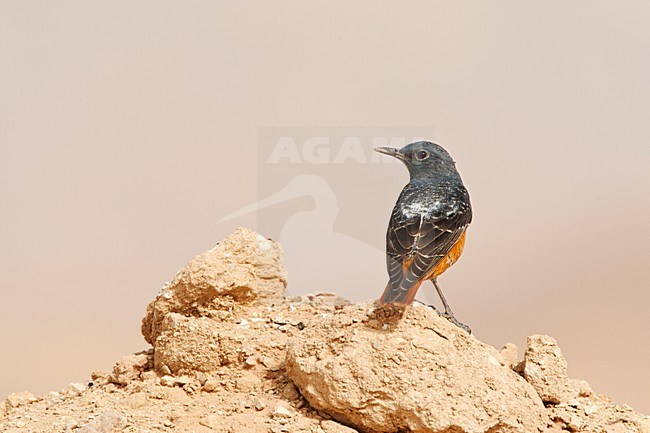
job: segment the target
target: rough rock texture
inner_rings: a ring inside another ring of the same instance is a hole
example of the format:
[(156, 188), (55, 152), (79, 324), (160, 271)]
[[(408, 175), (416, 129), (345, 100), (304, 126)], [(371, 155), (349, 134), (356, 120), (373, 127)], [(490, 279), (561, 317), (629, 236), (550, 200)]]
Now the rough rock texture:
[(161, 325), (166, 315), (172, 312), (194, 316), (203, 315), (206, 310), (227, 310), (234, 305), (245, 306), (253, 304), (282, 302), (287, 282), (287, 274), (282, 262), (282, 250), (280, 245), (248, 229), (239, 228), (212, 249), (193, 258), (175, 277), (147, 307), (147, 314), (143, 320), (142, 331), (146, 341), (153, 345), (161, 329)]
[(574, 396), (569, 386), (569, 381), (567, 373), (567, 364), (557, 343), (552, 337), (541, 335), (528, 336), (527, 343), (527, 348), (524, 355), (523, 374), (524, 378), (533, 386), (544, 403), (551, 403), (555, 404), (566, 401)]
[(26, 392), (13, 394), (0, 404), (0, 433), (70, 432), (91, 433), (128, 432), (263, 433), (433, 432), (437, 433), (530, 432), (650, 433), (650, 419), (593, 392), (586, 382), (567, 378), (566, 363), (554, 340), (543, 335), (529, 338), (524, 361), (518, 361), (516, 347), (508, 343), (500, 352), (480, 342), (436, 315), (431, 309), (417, 305), (400, 312), (374, 309), (372, 302), (353, 305), (329, 292), (284, 299), (286, 273), (282, 265), (280, 246), (251, 231), (240, 228), (215, 248), (193, 259), (148, 307), (141, 331), (154, 348), (121, 358), (110, 373), (95, 371), (86, 383), (73, 383), (64, 389), (38, 397)]
[(388, 317), (383, 317), (369, 304), (357, 304), (345, 308), (311, 326), (290, 341), (287, 360), (287, 372), (311, 405), (348, 424), (367, 431), (386, 432), (408, 431), (427, 432), (456, 431), (461, 432), (534, 432), (546, 426), (544, 408), (534, 389), (507, 366), (497, 350), (480, 342), (430, 309), (418, 304)]
[(150, 352), (140, 352), (142, 353), (133, 354), (125, 356), (117, 362), (113, 368), (113, 371), (110, 377), (111, 382), (121, 385), (126, 385), (131, 381), (139, 378), (141, 373), (146, 369), (150, 369)]

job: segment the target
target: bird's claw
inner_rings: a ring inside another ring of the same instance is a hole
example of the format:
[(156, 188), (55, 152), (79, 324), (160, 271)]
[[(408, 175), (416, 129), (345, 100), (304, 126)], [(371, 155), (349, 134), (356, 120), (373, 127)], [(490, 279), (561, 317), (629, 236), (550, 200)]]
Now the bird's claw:
[(440, 315), (455, 325), (464, 330), (469, 334), (471, 335), (472, 333), (471, 328), (468, 326), (457, 320), (453, 315), (453, 314), (444, 313)]

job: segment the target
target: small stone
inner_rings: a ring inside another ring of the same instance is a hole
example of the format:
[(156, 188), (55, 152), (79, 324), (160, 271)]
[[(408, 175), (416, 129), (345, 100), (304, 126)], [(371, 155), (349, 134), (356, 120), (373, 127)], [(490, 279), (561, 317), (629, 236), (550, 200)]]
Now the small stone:
[(172, 427), (173, 425), (172, 421), (168, 419), (166, 419), (165, 421), (164, 419), (163, 425), (166, 427)]
[(176, 385), (176, 381), (174, 377), (173, 376), (165, 375), (161, 377), (160, 380), (161, 385), (165, 386), (172, 387)]
[(350, 428), (332, 420), (321, 420), (321, 426), (322, 430), (326, 433), (357, 433), (357, 430)]
[(254, 407), (257, 411), (261, 411), (265, 409), (266, 407), (265, 403), (258, 399), (254, 401)]
[(147, 401), (147, 395), (143, 392), (139, 392), (132, 394), (128, 397), (127, 398), (127, 403), (131, 408), (136, 409), (140, 408), (146, 405)]
[(25, 391), (24, 392), (14, 393), (10, 394), (6, 399), (6, 404), (8, 408), (15, 408), (35, 402), (38, 400), (32, 393)]
[(156, 372), (152, 370), (150, 370), (142, 373), (141, 372), (141, 377), (140, 375), (142, 381), (152, 381), (157, 379), (157, 377), (158, 377)]
[(221, 385), (219, 381), (215, 379), (208, 379), (203, 386), (203, 390), (207, 392), (214, 392), (220, 389), (221, 389)]
[(118, 361), (113, 368), (113, 371), (109, 378), (111, 382), (121, 385), (125, 385), (130, 381), (138, 379), (140, 375), (148, 365), (149, 361), (149, 357), (147, 353), (139, 353), (125, 356)]
[(199, 420), (199, 424), (200, 424), (211, 429), (215, 429), (219, 427), (222, 423), (221, 417), (215, 414), (211, 414)]
[(598, 407), (598, 406), (594, 404), (592, 405), (588, 405), (584, 407), (584, 409), (585, 415), (589, 416), (597, 412), (599, 408)]
[(582, 419), (576, 414), (572, 414), (574, 415), (571, 415), (567, 423), (567, 425), (571, 430), (575, 431), (579, 431), (582, 427), (583, 423)]
[(251, 368), (249, 367), (253, 367), (257, 364), (257, 360), (255, 356), (248, 356), (245, 360), (244, 362), (246, 367)]
[(589, 397), (594, 394), (588, 381), (576, 379), (569, 379), (569, 384), (570, 388), (573, 392), (573, 394), (583, 397)]
[(183, 386), (188, 384), (192, 382), (192, 380), (190, 377), (186, 376), (175, 377), (175, 382), (181, 386)]
[(66, 416), (65, 415), (62, 419), (65, 431), (66, 430), (71, 430), (77, 428), (79, 425), (79, 421), (74, 418)]
[(15, 426), (18, 428), (23, 428), (27, 426), (26, 422), (22, 420), (19, 420), (15, 422)]
[(292, 416), (292, 412), (288, 409), (282, 405), (278, 405), (274, 410), (273, 414), (272, 414), (274, 418), (289, 418)]
[(282, 393), (282, 397), (283, 397), (287, 400), (292, 401), (298, 399), (300, 396), (299, 392), (295, 385), (292, 383), (288, 383), (285, 387)]
[(266, 367), (271, 371), (277, 371), (281, 369), (282, 367), (283, 362), (281, 360), (275, 359), (268, 357), (264, 357), (259, 361)]
[(95, 385), (103, 385), (109, 382), (110, 378), (110, 374), (99, 370), (94, 370), (91, 374), (91, 378)]
[(161, 373), (164, 375), (172, 375), (172, 372), (170, 368), (166, 365), (162, 365), (160, 368)]
[(518, 349), (516, 345), (512, 343), (506, 343), (501, 349), (500, 353), (507, 366), (511, 367), (518, 363)]
[(68, 393), (71, 395), (79, 395), (84, 391), (86, 390), (86, 386), (84, 384), (78, 383), (70, 383), (68, 389)]

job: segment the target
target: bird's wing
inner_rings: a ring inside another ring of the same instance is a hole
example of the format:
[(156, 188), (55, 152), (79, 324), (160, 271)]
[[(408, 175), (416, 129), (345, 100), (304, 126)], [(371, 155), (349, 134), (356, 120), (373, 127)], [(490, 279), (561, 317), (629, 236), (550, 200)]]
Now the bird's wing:
[(389, 276), (389, 284), (382, 298), (383, 303), (409, 303), (408, 298), (414, 296), (412, 289), (417, 290), (416, 284), (421, 280), (446, 256), (460, 238), (471, 221), (472, 214), (468, 196), (464, 188), (446, 193), (437, 199), (424, 199), (417, 194), (410, 193), (405, 189), (392, 213), (387, 233), (387, 265)]

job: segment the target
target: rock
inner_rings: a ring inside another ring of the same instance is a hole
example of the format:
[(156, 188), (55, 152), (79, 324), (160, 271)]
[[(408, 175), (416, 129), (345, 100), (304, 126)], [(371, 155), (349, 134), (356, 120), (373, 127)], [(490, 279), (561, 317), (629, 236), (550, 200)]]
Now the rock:
[(512, 368), (514, 366), (518, 363), (518, 350), (517, 346), (512, 343), (506, 343), (502, 348), (500, 352), (502, 358), (506, 364), (508, 366)]
[(523, 373), (524, 377), (534, 388), (537, 393), (544, 403), (556, 404), (567, 401), (574, 396), (570, 390), (567, 372), (567, 363), (556, 341), (551, 337), (544, 335), (534, 335), (527, 338), (527, 346), (524, 357)]
[(133, 409), (137, 409), (145, 406), (147, 402), (148, 398), (144, 392), (137, 392), (128, 396), (126, 400), (129, 407)]
[(327, 317), (313, 322), (289, 341), (286, 368), (288, 375), (313, 407), (327, 413), (337, 420), (363, 431), (384, 432), (406, 431), (439, 432), (535, 432), (545, 426), (544, 408), (534, 389), (512, 370), (496, 361), (502, 357), (495, 349), (482, 343), (439, 316), (431, 309), (419, 306), (406, 307), (401, 318), (381, 310), (373, 312), (373, 304), (359, 304), (343, 307)]
[(169, 375), (165, 375), (160, 378), (160, 382), (162, 386), (173, 387), (177, 384), (176, 380), (173, 376)]
[(222, 425), (223, 423), (223, 417), (213, 414), (211, 414), (199, 420), (199, 424), (200, 424), (211, 429), (216, 429)]
[(261, 387), (262, 383), (261, 379), (256, 375), (248, 371), (242, 371), (241, 376), (235, 379), (235, 387), (238, 391), (245, 392), (251, 392), (257, 388)]
[(143, 371), (145, 370), (149, 362), (149, 354), (145, 352), (143, 353), (132, 354), (123, 357), (114, 365), (113, 370), (109, 378), (111, 382), (121, 385), (125, 385), (134, 380), (138, 379)]
[(240, 305), (253, 304), (270, 304), (282, 301), (287, 283), (287, 274), (282, 262), (282, 250), (279, 244), (248, 229), (239, 228), (212, 249), (193, 258), (184, 268), (179, 271), (173, 280), (147, 308), (147, 313), (142, 324), (142, 333), (148, 343), (153, 344), (160, 333), (162, 324), (169, 313), (177, 313), (188, 316), (196, 314), (196, 310), (206, 307), (235, 302)]
[(257, 411), (261, 411), (265, 409), (266, 408), (266, 404), (262, 401), (258, 399), (257, 398), (254, 402), (254, 407)]
[(119, 412), (113, 411), (107, 411), (102, 413), (94, 419), (76, 431), (78, 433), (112, 433), (123, 430), (127, 424), (127, 419), (125, 415)]
[(87, 386), (81, 383), (70, 383), (67, 392), (68, 390), (68, 395), (79, 395), (84, 392), (87, 388)]
[(94, 370), (91, 374), (91, 380), (92, 378), (93, 385), (103, 385), (109, 382), (110, 380), (111, 374), (104, 372), (100, 370)]
[(213, 379), (208, 379), (203, 386), (203, 390), (207, 392), (213, 392), (217, 391), (222, 388), (222, 386), (219, 380)]
[(63, 427), (65, 431), (67, 431), (75, 429), (79, 426), (79, 423), (77, 419), (70, 417), (64, 416), (61, 421), (63, 422)]
[(331, 420), (324, 420), (320, 423), (322, 430), (326, 433), (357, 433), (357, 430), (351, 428), (343, 425), (335, 421)]
[(281, 395), (285, 400), (290, 401), (296, 400), (301, 397), (300, 396), (299, 392), (295, 385), (292, 383), (288, 383), (283, 390)]
[(222, 357), (220, 351), (219, 324), (208, 318), (198, 318), (188, 317), (175, 313), (169, 313), (161, 326), (161, 331), (155, 343), (154, 364), (156, 370), (160, 371), (165, 367), (174, 374), (183, 373), (189, 373), (193, 371), (210, 372), (217, 370), (222, 364)]
[(273, 412), (273, 417), (276, 418), (289, 418), (293, 415), (291, 411), (284, 406), (282, 405), (277, 405)]
[(21, 406), (36, 402), (38, 400), (31, 392), (23, 391), (25, 392), (13, 393), (7, 396), (6, 401), (5, 399), (7, 408), (17, 408)]
[[(246, 361), (252, 355), (244, 356), (245, 352), (266, 353), (264, 365), (272, 371), (280, 370), (284, 359), (287, 335), (263, 328), (253, 327), (243, 329), (233, 322), (221, 322), (205, 317), (198, 318), (185, 316), (175, 313), (169, 313), (161, 325), (161, 331), (155, 343), (154, 364), (157, 371), (162, 371), (164, 366), (174, 374), (214, 373), (224, 366), (239, 366), (243, 368), (252, 368)], [(270, 335), (271, 331), (278, 336)]]
[(172, 388), (166, 388), (164, 394), (163, 398), (171, 402), (179, 403), (184, 404), (190, 403), (192, 400), (183, 389), (176, 387)]

